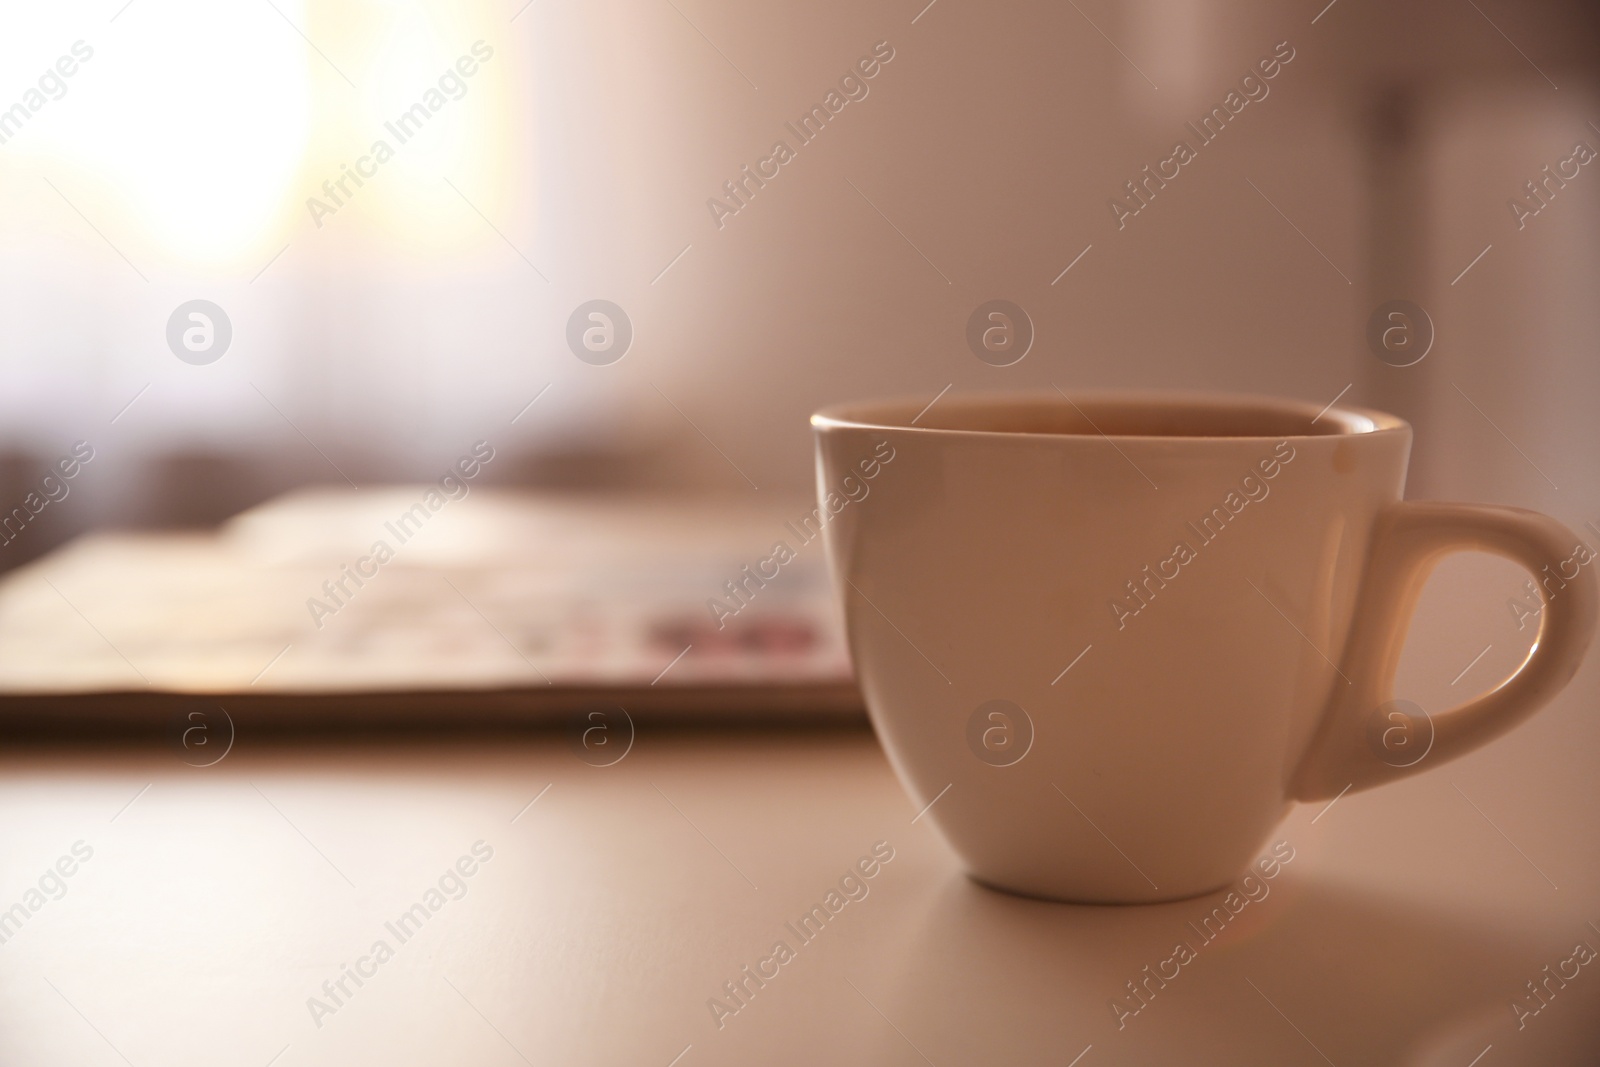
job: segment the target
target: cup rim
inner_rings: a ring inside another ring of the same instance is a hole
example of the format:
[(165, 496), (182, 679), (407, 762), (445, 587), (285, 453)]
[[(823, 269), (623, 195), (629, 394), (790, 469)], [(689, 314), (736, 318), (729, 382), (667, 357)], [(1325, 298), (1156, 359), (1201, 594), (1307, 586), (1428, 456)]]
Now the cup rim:
[[(821, 408), (809, 418), (814, 430), (850, 429), (974, 438), (1060, 439), (1098, 437), (1114, 441), (1228, 441), (1279, 440), (1307, 441), (1322, 438), (1372, 437), (1408, 433), (1411, 425), (1397, 416), (1375, 409), (1331, 403), (1323, 407), (1313, 402), (1265, 394), (1178, 390), (1084, 390), (1069, 394), (1058, 390), (981, 390), (950, 397), (900, 396), (833, 404)], [(1253, 413), (1304, 418), (1307, 426), (1320, 422), (1336, 428), (1331, 432), (1310, 430), (1306, 432), (1227, 434), (1125, 433), (1082, 433), (1072, 434), (1004, 429), (978, 429), (915, 425), (913, 421), (937, 403), (976, 409), (1038, 404), (1041, 400), (1074, 406), (1094, 425), (1092, 409), (1116, 406), (1204, 412), (1245, 409)]]

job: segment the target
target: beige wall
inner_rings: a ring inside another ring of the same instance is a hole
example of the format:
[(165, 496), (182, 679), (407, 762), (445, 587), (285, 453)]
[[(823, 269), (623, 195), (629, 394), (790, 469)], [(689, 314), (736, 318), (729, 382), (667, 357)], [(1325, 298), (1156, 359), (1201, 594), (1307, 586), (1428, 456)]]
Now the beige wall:
[[(622, 364), (574, 379), (655, 432), (677, 437), (705, 483), (738, 488), (741, 479), (651, 388), (658, 387), (758, 483), (803, 484), (809, 475), (805, 415), (819, 403), (866, 394), (1002, 387), (1205, 387), (1286, 393), (1326, 402), (1349, 384), (1348, 401), (1391, 407), (1419, 422), (1418, 489), (1576, 508), (1587, 471), (1567, 461), (1571, 489), (1561, 497), (1458, 394), (1454, 382), (1543, 468), (1595, 445), (1585, 412), (1600, 393), (1591, 351), (1594, 218), (1600, 187), (1586, 172), (1521, 234), (1504, 202), (1580, 137), (1598, 144), (1593, 69), (1571, 18), (1490, 9), (1558, 83), (1558, 92), (1471, 6), (1416, 5), (1397, 14), (1337, 3), (1313, 26), (1311, 13), (1204, 3), (966, 6), (943, 0), (925, 11), (829, 4), (785, 16), (678, 4), (715, 46), (671, 8), (607, 22), (615, 79), (604, 96), (570, 92), (617, 132), (593, 194), (569, 205), (567, 236), (592, 223), (614, 243), (583, 253), (581, 268), (554, 287), (571, 302), (608, 293), (634, 311), (639, 341)], [(886, 38), (896, 56), (813, 144), (718, 230), (704, 204), (743, 163), (753, 163), (855, 58)], [(1194, 120), (1282, 40), (1296, 56), (1217, 139), (1120, 232), (1106, 201), (1145, 164), (1162, 160)], [(1368, 312), (1392, 296), (1419, 300), (1433, 315), (1439, 340), (1424, 363), (1401, 370), (1380, 365), (1363, 342)], [(967, 351), (962, 330), (975, 305), (997, 296), (1020, 304), (1033, 318), (1038, 340), (1021, 364), (990, 368)], [(1394, 86), (1407, 88), (1416, 125), (1404, 150), (1371, 143), (1373, 107)], [(1369, 224), (1370, 176), (1399, 183), (1382, 224)], [(1449, 280), (1490, 242), (1496, 247), (1453, 288)], [(690, 251), (653, 286), (649, 279), (687, 244)], [(1050, 283), (1088, 245), (1072, 272)], [(584, 84), (569, 68), (557, 81)], [(587, 129), (573, 143), (602, 141)]]

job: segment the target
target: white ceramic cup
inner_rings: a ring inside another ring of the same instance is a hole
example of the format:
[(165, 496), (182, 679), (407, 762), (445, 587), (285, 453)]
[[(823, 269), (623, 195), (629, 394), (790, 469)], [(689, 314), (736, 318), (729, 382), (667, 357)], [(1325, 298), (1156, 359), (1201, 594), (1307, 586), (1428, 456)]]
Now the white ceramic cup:
[[(1028, 895), (1087, 903), (1178, 900), (1237, 880), (1294, 802), (1321, 800), (1383, 783), (1457, 757), (1518, 724), (1573, 677), (1594, 629), (1597, 598), (1586, 545), (1555, 519), (1512, 507), (1401, 501), (1412, 430), (1400, 419), (1377, 412), (1238, 395), (1050, 394), (926, 398), (840, 405), (813, 415), (825, 536), (857, 673), (876, 731), (904, 785), (980, 882)], [(1492, 692), (1432, 718), (1393, 698), (1392, 681), (1409, 618), (1430, 568), (1442, 555), (1466, 549), (1501, 554), (1530, 570), (1543, 600), (1537, 644), (1521, 668)]]

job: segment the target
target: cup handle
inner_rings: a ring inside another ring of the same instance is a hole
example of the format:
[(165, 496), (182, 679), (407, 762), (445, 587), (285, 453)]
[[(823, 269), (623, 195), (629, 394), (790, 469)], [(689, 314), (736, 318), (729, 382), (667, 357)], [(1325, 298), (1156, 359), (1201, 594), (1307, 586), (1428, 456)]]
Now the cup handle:
[[(1349, 684), (1340, 684), (1312, 741), (1291, 778), (1289, 795), (1299, 801), (1315, 801), (1382, 784), (1460, 756), (1514, 727), (1550, 700), (1575, 674), (1590, 642), (1597, 616), (1596, 583), (1582, 568), (1594, 556), (1565, 525), (1543, 514), (1512, 507), (1434, 502), (1400, 502), (1387, 507), (1376, 519), (1366, 572), (1357, 599), (1354, 623), (1341, 670)], [(1421, 756), (1401, 767), (1386, 759), (1374, 737), (1388, 738), (1379, 709), (1392, 698), (1394, 677), (1415, 606), (1432, 567), (1451, 551), (1490, 551), (1520, 564), (1534, 575), (1542, 604), (1537, 640), (1519, 668), (1493, 690), (1457, 708), (1416, 723), (1399, 711), (1401, 729), (1417, 734), (1407, 743), (1427, 746)], [(1568, 562), (1576, 562), (1579, 573), (1568, 579), (1561, 571)]]

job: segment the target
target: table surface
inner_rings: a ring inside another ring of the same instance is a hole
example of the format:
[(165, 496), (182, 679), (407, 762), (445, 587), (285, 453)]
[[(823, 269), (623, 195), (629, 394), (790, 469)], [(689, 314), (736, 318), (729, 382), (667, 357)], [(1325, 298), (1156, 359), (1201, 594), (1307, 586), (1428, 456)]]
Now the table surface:
[[(1210, 943), (1194, 932), (1221, 897), (1142, 907), (1080, 907), (1020, 899), (976, 886), (897, 782), (867, 731), (644, 732), (619, 763), (591, 767), (558, 736), (435, 738), (378, 744), (240, 742), (215, 766), (193, 768), (166, 749), (13, 748), (0, 757), (0, 908), (12, 908), (0, 957), (0, 1064), (26, 1065), (581, 1064), (1058, 1064), (1556, 1065), (1600, 1063), (1600, 966), (1584, 966), (1519, 1028), (1511, 1005), (1581, 942), (1600, 948), (1600, 867), (1592, 816), (1591, 755), (1550, 755), (1563, 723), (1526, 727), (1489, 751), (1385, 789), (1293, 811), (1276, 836), (1295, 850), (1279, 877)], [(1120, 1025), (1112, 1003), (1184, 939), (1196, 955)], [(832, 902), (825, 897), (873, 846), (894, 857)], [(829, 902), (839, 908), (808, 942), (784, 925)], [(770, 975), (740, 1003), (724, 991), (749, 965)], [(766, 964), (781, 939), (793, 958)]]

